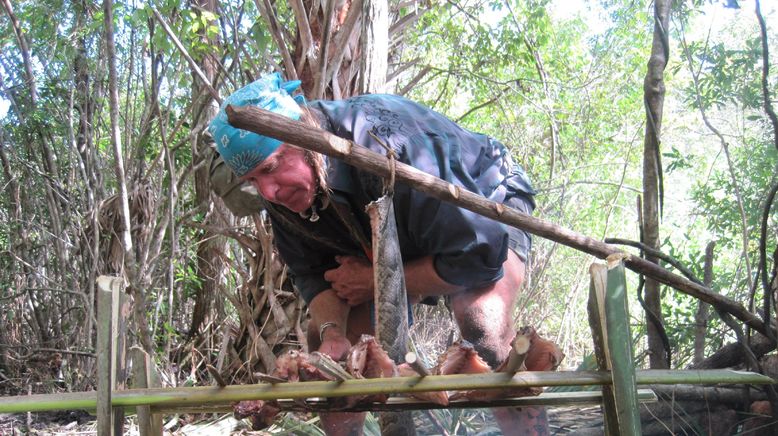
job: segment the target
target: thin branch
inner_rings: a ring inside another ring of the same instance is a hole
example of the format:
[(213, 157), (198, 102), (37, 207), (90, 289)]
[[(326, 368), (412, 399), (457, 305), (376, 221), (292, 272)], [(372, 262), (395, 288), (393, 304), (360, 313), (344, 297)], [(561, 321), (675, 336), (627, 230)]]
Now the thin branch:
[[(351, 4), (346, 18), (343, 24), (340, 28), (335, 36), (332, 44), (334, 56), (327, 67), (326, 80), (331, 82), (339, 68), (347, 51), (346, 49), (347, 45), (351, 39), (353, 33), (359, 29), (361, 21), (363, 0), (354, 0)], [(325, 58), (321, 57), (320, 62), (328, 63)]]
[(302, 46), (302, 53), (298, 61), (296, 68), (297, 71), (303, 71), (304, 63), (307, 61), (311, 64), (312, 70), (316, 70), (317, 65), (315, 57), (315, 50), (313, 38), (309, 21), (302, 0), (290, 0), (289, 3), (294, 13), (296, 20)]
[(545, 192), (558, 190), (562, 189), (566, 189), (568, 186), (573, 185), (581, 184), (586, 185), (598, 185), (614, 187), (618, 189), (623, 189), (634, 192), (638, 194), (642, 194), (644, 192), (640, 189), (629, 186), (613, 182), (596, 181), (584, 180), (579, 180), (577, 181), (569, 181), (562, 185), (542, 189), (538, 189), (538, 192)]
[(674, 267), (690, 280), (701, 285), (704, 283), (698, 279), (690, 270), (683, 266), (681, 262), (657, 249), (655, 249), (641, 242), (618, 238), (605, 238), (603, 241), (609, 244), (614, 244), (631, 246), (639, 249), (651, 256), (656, 257), (666, 262)]
[(161, 25), (179, 51), (186, 60), (191, 68), (202, 82), (205, 87), (214, 99), (216, 101), (221, 105), (222, 101), (217, 91), (215, 90), (206, 76), (193, 59), (177, 37), (157, 10), (152, 5), (151, 9), (156, 19)]
[[(736, 177), (734, 165), (729, 150), (729, 145), (721, 132), (710, 122), (705, 109), (702, 103), (698, 76), (695, 72), (690, 51), (685, 39), (684, 27), (681, 27), (681, 43), (692, 77), (695, 94), (695, 99), (698, 106), (704, 123), (709, 130), (717, 136), (724, 151), (727, 160), (728, 170), (733, 187), (740, 217), (741, 237), (743, 259), (745, 263), (748, 287), (753, 290), (755, 285), (752, 280), (753, 274), (750, 259), (748, 255), (749, 235), (748, 223), (743, 202), (739, 183)], [(749, 309), (753, 310), (754, 291), (749, 294)]]
[(37, 93), (34, 72), (33, 74), (30, 52), (25, 35), (24, 34), (18, 19), (13, 12), (13, 7), (10, 0), (2, 0), (3, 9), (4, 9), (10, 20), (22, 55), (27, 85), (30, 91), (30, 99), (33, 107), (37, 106)]
[[(759, 243), (759, 253), (758, 270), (760, 270), (760, 277), (763, 290), (763, 302), (764, 318), (765, 322), (770, 322), (771, 316), (772, 299), (773, 291), (770, 286), (768, 278), (766, 254), (767, 250), (767, 241), (768, 223), (772, 206), (775, 200), (776, 195), (778, 192), (778, 182), (776, 182), (769, 191), (764, 205), (761, 222), (761, 227)], [(777, 341), (774, 337), (768, 335), (773, 342)]]
[[(767, 227), (770, 213), (778, 188), (778, 183), (776, 183), (769, 192), (766, 200), (762, 216), (761, 229), (759, 247), (759, 255), (758, 268), (761, 272), (760, 277), (763, 289), (763, 302), (764, 318), (768, 323), (771, 318), (771, 312), (773, 293), (769, 283), (766, 263), (767, 241)], [(767, 31), (765, 21), (761, 13), (760, 1), (756, 0), (755, 5), (755, 10), (760, 28), (760, 34), (762, 50), (762, 60), (763, 60), (761, 81), (765, 112), (767, 113), (773, 128), (773, 139), (776, 149), (778, 149), (778, 118), (771, 104), (768, 81), (769, 73), (769, 55)], [(777, 339), (772, 335), (768, 335), (774, 343)]]
[[(402, 89), (398, 91), (398, 94), (403, 96), (408, 94), (407, 93), (414, 87), (433, 69), (431, 66), (427, 65), (421, 69)], [(440, 74), (442, 72), (436, 72), (435, 76)]]
[(490, 99), (471, 108), (455, 120), (456, 124), (457, 123), (471, 114), (481, 109), (494, 103), (498, 100), (507, 92), (512, 88), (506, 87), (501, 89), (497, 95)]

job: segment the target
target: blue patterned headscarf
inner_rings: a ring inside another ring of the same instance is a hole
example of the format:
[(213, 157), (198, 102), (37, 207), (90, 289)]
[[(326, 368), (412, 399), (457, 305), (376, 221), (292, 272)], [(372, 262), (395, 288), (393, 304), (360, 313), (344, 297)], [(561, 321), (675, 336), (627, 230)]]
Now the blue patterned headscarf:
[(252, 105), (287, 117), (296, 120), (300, 119), (302, 111), (298, 103), (303, 104), (305, 100), (301, 94), (293, 98), (290, 94), (300, 86), (300, 81), (293, 81), (283, 82), (279, 72), (267, 75), (235, 92), (224, 101), (216, 117), (210, 122), (209, 130), (215, 141), (218, 152), (238, 177), (245, 175), (269, 156), (281, 145), (281, 141), (244, 130), (232, 127), (229, 123), (224, 109), (227, 105), (240, 106)]

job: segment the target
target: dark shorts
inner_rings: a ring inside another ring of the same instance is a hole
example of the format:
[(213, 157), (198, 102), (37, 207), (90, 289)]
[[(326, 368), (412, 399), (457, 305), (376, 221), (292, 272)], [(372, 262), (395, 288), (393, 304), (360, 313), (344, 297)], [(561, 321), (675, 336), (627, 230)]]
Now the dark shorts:
[[(523, 262), (527, 263), (528, 258), (531, 248), (532, 243), (531, 236), (528, 232), (511, 226), (506, 225), (509, 237), (509, 248), (515, 252), (520, 257)], [(516, 194), (502, 203), (521, 212), (531, 215), (535, 207), (534, 202), (530, 197), (520, 194)]]

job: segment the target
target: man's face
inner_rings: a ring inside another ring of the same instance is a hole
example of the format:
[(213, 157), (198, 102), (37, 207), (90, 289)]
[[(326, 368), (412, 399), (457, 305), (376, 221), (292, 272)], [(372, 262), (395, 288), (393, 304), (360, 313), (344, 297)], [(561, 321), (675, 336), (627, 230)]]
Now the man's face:
[(316, 182), (313, 169), (305, 158), (305, 150), (283, 144), (259, 165), (243, 176), (243, 180), (255, 187), (262, 197), (273, 203), (281, 205), (295, 212), (303, 212), (311, 206), (315, 196)]

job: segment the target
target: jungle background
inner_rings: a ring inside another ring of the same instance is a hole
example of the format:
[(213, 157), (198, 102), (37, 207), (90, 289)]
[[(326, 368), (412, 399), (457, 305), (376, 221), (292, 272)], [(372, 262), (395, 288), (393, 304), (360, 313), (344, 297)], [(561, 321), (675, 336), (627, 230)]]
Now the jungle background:
[[(395, 93), (422, 102), (466, 127), (501, 139), (530, 175), (538, 192), (536, 216), (597, 239), (618, 238), (659, 249), (663, 266), (683, 269), (708, 287), (763, 316), (776, 289), (776, 218), (770, 209), (778, 179), (778, 122), (768, 103), (775, 98), (778, 7), (774, 2), (728, 1), (398, 0), (110, 1), (0, 1), (0, 161), (2, 165), (0, 204), (0, 392), (4, 395), (89, 390), (95, 387), (95, 278), (107, 273), (125, 277), (133, 304), (128, 342), (151, 352), (166, 386), (214, 385), (210, 364), (230, 383), (253, 383), (255, 371), (270, 372), (276, 354), (305, 346), (306, 313), (272, 248), (272, 230), (262, 213), (236, 218), (208, 185), (211, 140), (204, 130), (222, 98), (266, 72), (279, 71), (288, 79), (300, 78), (307, 98), (341, 98), (366, 92)], [(742, 367), (770, 372), (772, 344), (689, 296), (630, 274), (632, 324), (637, 368)], [(516, 314), (516, 325), (532, 325), (559, 344), (567, 356), (562, 368), (571, 370), (591, 364), (592, 342), (586, 316), (591, 255), (535, 237), (526, 282)], [(433, 360), (456, 334), (444, 307), (417, 309), (413, 341)], [(435, 412), (438, 429), (453, 434), (490, 431), (482, 412)], [(741, 432), (749, 414), (747, 405), (740, 405), (729, 429)], [(736, 341), (753, 335), (751, 362)], [(199, 418), (186, 416), (168, 426), (174, 431)], [(291, 416), (295, 428), (317, 429)], [(702, 427), (688, 426), (688, 434), (707, 433)], [(639, 246), (631, 242), (623, 249), (637, 255)]]

